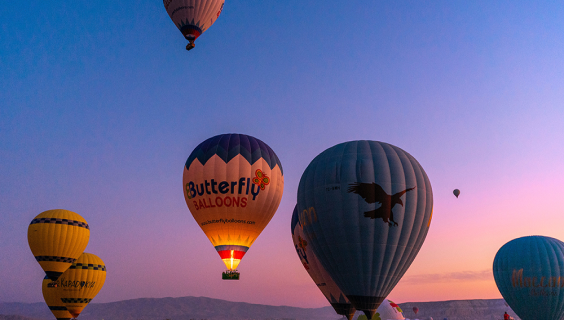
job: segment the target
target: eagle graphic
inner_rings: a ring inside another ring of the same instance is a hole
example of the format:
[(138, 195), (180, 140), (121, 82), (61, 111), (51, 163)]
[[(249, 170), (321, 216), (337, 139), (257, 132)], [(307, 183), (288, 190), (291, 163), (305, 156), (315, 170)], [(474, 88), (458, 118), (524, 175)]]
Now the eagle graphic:
[(381, 206), (374, 210), (365, 212), (364, 216), (373, 219), (382, 218), (384, 222), (389, 224), (389, 226), (398, 226), (398, 224), (393, 217), (393, 207), (397, 204), (404, 205), (400, 197), (407, 192), (415, 189), (415, 187), (410, 188), (392, 195), (388, 195), (381, 186), (375, 183), (352, 183), (354, 184), (349, 184), (348, 193), (355, 193), (359, 195), (368, 203), (381, 203)]

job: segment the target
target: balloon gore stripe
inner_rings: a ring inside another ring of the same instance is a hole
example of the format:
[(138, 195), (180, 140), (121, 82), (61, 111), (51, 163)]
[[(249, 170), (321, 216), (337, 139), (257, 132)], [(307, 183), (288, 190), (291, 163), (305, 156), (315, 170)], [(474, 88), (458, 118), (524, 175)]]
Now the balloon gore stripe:
[(85, 228), (89, 230), (89, 225), (85, 222), (78, 221), (65, 219), (53, 218), (40, 218), (38, 219), (33, 219), (30, 224), (31, 225), (41, 223), (50, 223), (68, 225), (81, 227)]
[(215, 246), (215, 248), (218, 252), (220, 251), (233, 250), (245, 252), (249, 249), (249, 247), (237, 245), (218, 245), (220, 246)]
[(106, 271), (106, 269), (105, 265), (87, 264), (77, 263), (70, 266), (69, 269), (78, 269), (95, 270)]
[(67, 308), (64, 306), (49, 306), (49, 309), (55, 311), (67, 311)]
[(37, 262), (44, 261), (52, 261), (70, 263), (72, 263), (77, 260), (75, 259), (66, 257), (50, 256), (37, 256), (35, 257)]
[(83, 298), (61, 298), (62, 302), (65, 303), (88, 303), (93, 299)]

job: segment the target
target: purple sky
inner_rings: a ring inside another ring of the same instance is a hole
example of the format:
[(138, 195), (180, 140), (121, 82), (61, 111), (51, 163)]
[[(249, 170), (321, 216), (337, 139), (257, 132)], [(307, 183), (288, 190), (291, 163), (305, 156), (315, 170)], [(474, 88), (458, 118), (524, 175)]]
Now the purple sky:
[[(564, 190), (564, 10), (560, 2), (501, 1), (365, 2), (228, 0), (219, 21), (198, 39), (196, 49), (186, 53), (185, 42), (159, 1), (6, 2), (0, 12), (0, 268), (0, 302), (40, 302), (42, 271), (28, 248), (26, 232), (30, 220), (42, 211), (59, 207), (80, 213), (91, 225), (91, 239), (86, 251), (100, 256), (109, 268), (106, 283), (94, 303), (146, 297), (202, 296), (264, 304), (316, 307), (328, 305), (299, 262), (290, 237), (290, 218), (296, 199), (297, 186), (303, 170), (318, 153), (340, 142), (362, 139), (384, 141), (404, 149), (418, 159), (432, 182), (435, 204), (432, 226), (418, 257), (389, 297), (397, 302), (460, 299), (500, 298), (491, 271), (494, 255), (503, 244), (516, 237), (538, 234), (564, 239), (562, 197)], [(203, 139), (229, 132), (249, 134), (263, 140), (278, 154), (284, 168), (285, 190), (279, 210), (241, 262), (241, 281), (221, 281), (223, 263), (188, 211), (182, 193), (182, 169), (188, 155)], [(454, 188), (462, 190), (459, 200), (451, 194)]]

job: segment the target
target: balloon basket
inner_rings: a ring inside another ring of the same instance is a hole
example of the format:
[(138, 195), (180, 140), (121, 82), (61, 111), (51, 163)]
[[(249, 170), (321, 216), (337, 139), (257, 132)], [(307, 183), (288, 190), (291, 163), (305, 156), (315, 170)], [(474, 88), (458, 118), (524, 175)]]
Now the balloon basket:
[(240, 276), (240, 273), (236, 271), (229, 271), (229, 270), (222, 273), (222, 279), (225, 280), (239, 280)]

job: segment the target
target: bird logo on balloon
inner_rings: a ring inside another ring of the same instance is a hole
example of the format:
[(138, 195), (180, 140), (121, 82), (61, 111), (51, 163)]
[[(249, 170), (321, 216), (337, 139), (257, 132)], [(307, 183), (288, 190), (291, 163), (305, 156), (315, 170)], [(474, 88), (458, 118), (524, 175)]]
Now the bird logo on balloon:
[(380, 218), (390, 226), (398, 226), (398, 223), (394, 220), (393, 213), (393, 207), (397, 204), (403, 206), (403, 202), (400, 197), (407, 192), (415, 189), (415, 187), (409, 188), (397, 193), (390, 195), (385, 192), (381, 186), (375, 183), (352, 183), (354, 184), (349, 184), (348, 193), (355, 193), (361, 196), (368, 204), (376, 203), (380, 203), (382, 206), (370, 211), (364, 212), (365, 217), (373, 219)]

